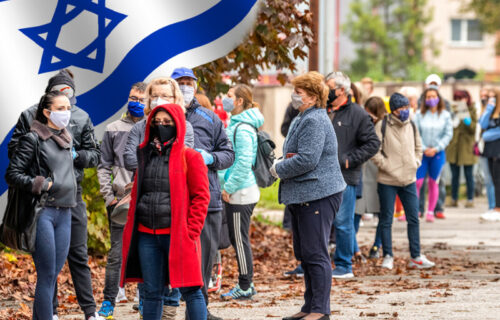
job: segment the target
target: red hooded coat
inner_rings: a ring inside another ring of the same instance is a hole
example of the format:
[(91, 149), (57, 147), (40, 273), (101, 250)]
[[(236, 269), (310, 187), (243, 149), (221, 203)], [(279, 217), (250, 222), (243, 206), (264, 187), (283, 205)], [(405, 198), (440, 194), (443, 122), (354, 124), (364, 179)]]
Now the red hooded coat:
[(167, 278), (171, 286), (177, 288), (203, 285), (201, 270), (201, 250), (199, 237), (204, 224), (210, 199), (209, 185), (206, 166), (201, 155), (196, 151), (184, 146), (185, 126), (185, 116), (183, 111), (178, 105), (170, 104), (156, 107), (149, 115), (147, 122), (144, 140), (138, 149), (138, 168), (135, 176), (127, 222), (124, 228), (122, 253), (123, 257), (121, 280), (121, 287), (127, 282), (142, 282), (142, 274), (138, 252), (138, 223), (135, 216), (135, 210), (141, 190), (141, 186), (146, 160), (144, 149), (149, 144), (151, 123), (156, 112), (163, 110), (169, 113), (176, 125), (177, 135), (171, 149), (169, 161), (169, 170), (171, 205), (171, 235), (168, 268), (169, 274)]

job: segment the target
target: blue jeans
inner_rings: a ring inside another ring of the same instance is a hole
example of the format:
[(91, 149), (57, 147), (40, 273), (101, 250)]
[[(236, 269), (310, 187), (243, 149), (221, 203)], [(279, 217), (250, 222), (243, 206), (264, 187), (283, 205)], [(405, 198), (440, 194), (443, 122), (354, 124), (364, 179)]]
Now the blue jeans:
[(71, 208), (66, 208), (44, 207), (39, 214), (36, 230), (36, 234), (35, 251), (32, 256), (35, 264), (37, 275), (37, 279), (33, 309), (33, 319), (38, 320), (52, 319), (53, 315), (53, 301), (55, 286), (57, 281), (57, 277), (65, 262), (69, 251), (71, 232)]
[[(139, 233), (138, 238), (138, 248), (141, 267), (144, 280), (143, 318), (149, 320), (160, 320), (162, 315), (163, 303), (168, 274), (168, 261), (170, 242), (170, 235), (155, 235), (144, 233)], [(186, 303), (188, 315), (191, 320), (205, 320), (207, 317), (207, 310), (205, 301), (200, 287), (184, 287), (179, 289)]]
[(353, 238), (355, 237), (354, 224), (355, 207), (356, 197), (356, 186), (348, 185), (347, 186), (343, 193), (343, 199), (336, 217), (334, 221), (336, 240), (336, 248), (334, 257), (334, 261), (336, 268), (340, 268), (340, 270), (347, 272), (352, 272), (352, 258), (354, 254), (354, 242)]
[(496, 206), (495, 193), (495, 188), (492, 179), (491, 174), (489, 169), (488, 158), (484, 157), (479, 157), (479, 164), (482, 170), (484, 177), (485, 183), (488, 202), (488, 207), (490, 210), (495, 208)]
[(353, 247), (354, 253), (360, 252), (359, 246), (358, 245), (357, 238), (356, 236), (359, 230), (360, 224), (360, 223), (362, 216), (361, 214), (355, 214), (354, 219), (354, 226), (353, 224), (354, 232), (355, 232), (353, 238)]
[[(460, 171), (461, 167), (450, 163), (450, 167), (452, 175), (451, 194), (454, 201), (458, 200), (458, 196), (460, 183)], [(473, 169), (473, 165), (463, 166), (466, 180), (467, 192), (467, 200), (472, 201), (474, 197), (474, 184)]]
[(378, 192), (380, 200), (380, 209), (379, 224), (381, 227), (382, 241), (382, 245), (384, 256), (389, 255), (393, 256), (392, 245), (392, 226), (394, 211), (394, 204), (396, 195), (398, 195), (404, 207), (407, 223), (407, 229), (411, 258), (417, 258), (420, 254), (419, 218), (418, 215), (418, 200), (416, 187), (415, 183), (402, 187), (382, 184), (378, 182)]
[(377, 225), (376, 231), (375, 238), (373, 246), (377, 246), (375, 247), (380, 248), (382, 244), (381, 228), (380, 219), (380, 213), (379, 216), (379, 221)]

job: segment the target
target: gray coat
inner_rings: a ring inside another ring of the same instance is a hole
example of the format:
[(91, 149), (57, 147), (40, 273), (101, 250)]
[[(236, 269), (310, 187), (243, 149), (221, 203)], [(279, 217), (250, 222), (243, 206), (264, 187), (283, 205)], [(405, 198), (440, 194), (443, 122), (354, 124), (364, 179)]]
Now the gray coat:
[(324, 109), (312, 107), (297, 116), (291, 124), (283, 149), (284, 160), (276, 165), (276, 171), (280, 179), (279, 202), (287, 205), (303, 203), (321, 199), (343, 191), (346, 186), (340, 167), (338, 159), (338, 148), (336, 135), (333, 126)]
[(363, 175), (362, 173), (363, 181), (363, 185), (362, 198), (356, 201), (355, 214), (375, 213), (380, 213), (380, 205), (378, 193), (377, 188), (377, 179), (378, 169), (373, 162), (370, 160), (363, 165)]

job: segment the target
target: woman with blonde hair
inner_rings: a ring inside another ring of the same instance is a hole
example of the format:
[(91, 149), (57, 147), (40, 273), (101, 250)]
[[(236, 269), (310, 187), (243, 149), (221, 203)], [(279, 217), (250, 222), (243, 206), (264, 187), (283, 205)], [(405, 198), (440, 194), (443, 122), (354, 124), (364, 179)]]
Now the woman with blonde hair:
[(292, 217), (293, 243), (295, 256), (302, 264), (306, 289), (304, 296), (305, 302), (300, 312), (292, 316), (283, 318), (287, 320), (300, 319), (312, 320), (321, 319), (329, 319), (330, 311), (330, 296), (332, 273), (328, 244), (333, 221), (342, 201), (342, 193), (346, 186), (339, 164), (337, 138), (331, 122), (325, 110), (329, 92), (322, 75), (313, 71), (297, 77), (291, 83), (295, 87), (291, 97), (293, 108), (300, 112), (292, 123), (283, 147), (283, 160), (274, 163), (270, 171), (275, 177), (280, 179), (279, 201), (289, 207)]

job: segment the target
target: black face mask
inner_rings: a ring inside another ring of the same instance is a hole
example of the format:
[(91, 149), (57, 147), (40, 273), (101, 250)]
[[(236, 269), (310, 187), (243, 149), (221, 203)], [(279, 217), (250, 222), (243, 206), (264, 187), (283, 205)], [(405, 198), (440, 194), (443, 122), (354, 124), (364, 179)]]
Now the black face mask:
[(488, 99), (487, 98), (483, 98), (482, 100), (481, 98), (481, 102), (482, 106), (486, 106), (486, 105), (488, 101)]
[(327, 102), (327, 108), (330, 107), (331, 107), (331, 105), (338, 97), (335, 92), (337, 90), (335, 89), (330, 89)]
[(163, 144), (167, 142), (176, 136), (176, 128), (175, 126), (167, 125), (156, 125), (154, 128), (154, 134), (159, 138), (161, 143)]

